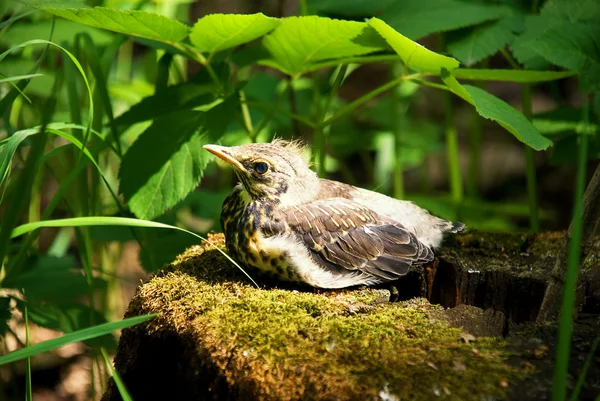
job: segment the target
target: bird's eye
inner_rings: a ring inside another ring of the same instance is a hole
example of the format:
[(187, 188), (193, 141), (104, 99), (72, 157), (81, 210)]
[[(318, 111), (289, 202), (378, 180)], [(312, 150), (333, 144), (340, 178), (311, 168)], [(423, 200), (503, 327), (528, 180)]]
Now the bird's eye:
[(267, 163), (263, 162), (256, 162), (253, 167), (256, 172), (257, 173), (261, 175), (265, 174), (268, 170), (269, 169), (269, 165)]

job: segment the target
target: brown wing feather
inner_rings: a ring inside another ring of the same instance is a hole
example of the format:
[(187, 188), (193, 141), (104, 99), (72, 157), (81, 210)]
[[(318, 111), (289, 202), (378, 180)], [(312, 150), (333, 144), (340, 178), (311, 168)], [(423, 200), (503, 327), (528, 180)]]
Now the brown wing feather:
[(433, 260), (433, 251), (417, 239), (414, 234), (405, 229), (401, 224), (386, 217), (380, 216), (368, 208), (343, 198), (335, 198), (316, 201), (298, 206), (281, 209), (276, 212), (280, 220), (286, 222), (290, 230), (310, 248), (314, 260), (325, 268), (338, 270), (340, 268), (363, 271), (386, 280), (391, 280), (407, 273), (411, 265), (424, 263)]

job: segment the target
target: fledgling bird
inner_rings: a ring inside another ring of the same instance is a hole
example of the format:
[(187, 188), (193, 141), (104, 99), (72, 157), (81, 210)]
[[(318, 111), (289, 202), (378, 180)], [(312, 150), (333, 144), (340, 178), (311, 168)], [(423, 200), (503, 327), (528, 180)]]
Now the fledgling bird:
[(359, 285), (369, 285), (394, 280), (408, 273), (410, 266), (424, 264), (434, 259), (433, 251), (442, 241), (444, 233), (455, 233), (464, 230), (464, 224), (451, 222), (434, 216), (410, 202), (399, 200), (374, 192), (335, 181), (319, 178), (310, 168), (301, 144), (294, 141), (276, 140), (270, 143), (260, 143), (229, 147), (207, 144), (204, 148), (231, 165), (240, 181), (224, 202), (221, 215), (221, 223), (225, 233), (227, 249), (234, 258), (246, 265), (288, 281), (302, 282), (318, 288), (340, 288)]

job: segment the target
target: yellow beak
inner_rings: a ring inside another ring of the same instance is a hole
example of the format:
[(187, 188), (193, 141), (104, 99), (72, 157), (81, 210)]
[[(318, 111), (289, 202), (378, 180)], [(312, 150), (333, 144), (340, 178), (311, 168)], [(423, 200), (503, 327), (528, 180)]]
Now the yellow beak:
[(241, 171), (245, 171), (245, 167), (234, 158), (229, 151), (229, 148), (227, 147), (216, 145), (204, 145), (203, 148), (226, 162), (231, 165), (235, 169)]

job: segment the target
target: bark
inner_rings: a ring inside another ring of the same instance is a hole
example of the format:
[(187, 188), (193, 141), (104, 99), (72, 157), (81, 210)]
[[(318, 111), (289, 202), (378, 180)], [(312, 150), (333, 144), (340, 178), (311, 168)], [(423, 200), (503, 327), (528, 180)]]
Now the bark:
[[(549, 278), (543, 301), (537, 318), (537, 322), (556, 321), (559, 316), (561, 308), (565, 273), (566, 275), (568, 249), (573, 227), (573, 222), (570, 227), (562, 242), (561, 248)], [(584, 195), (582, 246), (581, 253), (581, 266), (585, 266), (594, 237), (599, 234), (600, 220), (600, 164), (596, 170), (588, 186)], [(577, 299), (581, 299), (586, 286), (583, 282), (584, 274), (579, 274), (577, 288)], [(576, 307), (575, 314), (575, 318), (581, 310)], [(592, 269), (598, 269), (598, 267), (591, 266)]]

